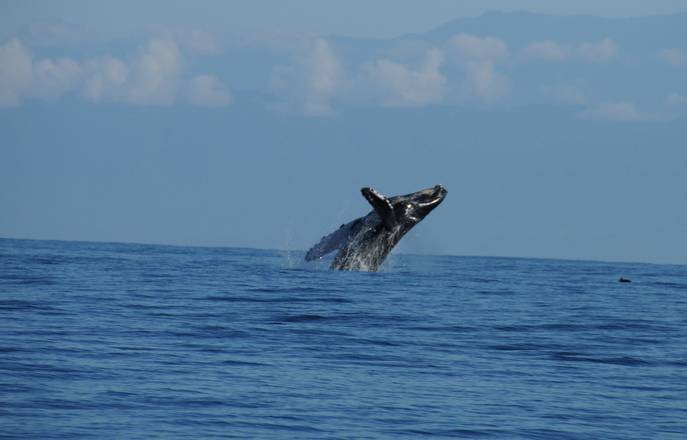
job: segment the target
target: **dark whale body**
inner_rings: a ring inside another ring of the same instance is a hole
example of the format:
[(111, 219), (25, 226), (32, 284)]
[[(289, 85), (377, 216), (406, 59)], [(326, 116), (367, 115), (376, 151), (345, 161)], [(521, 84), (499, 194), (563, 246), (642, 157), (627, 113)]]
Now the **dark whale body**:
[(386, 198), (372, 188), (362, 188), (361, 192), (374, 209), (365, 216), (343, 225), (336, 231), (324, 237), (306, 253), (305, 259), (309, 261), (319, 259), (335, 250), (339, 251), (331, 265), (331, 269), (377, 271), (391, 250), (409, 230), (423, 219), (445, 199), (447, 192), (440, 184), (411, 194)]

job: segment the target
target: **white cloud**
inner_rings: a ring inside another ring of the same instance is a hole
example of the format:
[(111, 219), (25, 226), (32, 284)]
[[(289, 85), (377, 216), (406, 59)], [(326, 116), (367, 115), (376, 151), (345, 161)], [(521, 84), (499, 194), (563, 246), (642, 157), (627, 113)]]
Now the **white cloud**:
[(223, 107), (228, 105), (232, 101), (232, 96), (228, 90), (216, 77), (209, 75), (200, 75), (190, 81), (188, 89), (188, 100), (194, 105), (204, 107)]
[(184, 93), (190, 104), (209, 107), (227, 106), (231, 100), (231, 94), (216, 77), (209, 75), (197, 76), (189, 81), (182, 78), (183, 63), (182, 54), (172, 39), (150, 39), (137, 56), (127, 62), (110, 56), (79, 62), (68, 58), (35, 60), (29, 50), (16, 38), (0, 46), (0, 106), (15, 106), (21, 104), (24, 98), (55, 99), (69, 92), (80, 91), (83, 98), (92, 102), (125, 102), (138, 105), (171, 105)]
[(54, 99), (77, 87), (82, 73), (81, 66), (75, 61), (67, 58), (63, 58), (55, 60), (47, 59), (34, 60), (30, 51), (16, 38), (0, 46), (0, 106), (17, 106), (27, 97), (49, 99)]
[(497, 72), (492, 62), (469, 62), (466, 68), (467, 76), (472, 86), (472, 92), (484, 101), (493, 101), (507, 95), (510, 89), (510, 81), (507, 76)]
[(643, 113), (637, 110), (633, 103), (623, 101), (616, 102), (600, 104), (581, 113), (580, 115), (585, 119), (614, 121), (627, 122), (635, 122), (650, 121), (658, 119), (653, 115)]
[(22, 96), (29, 90), (33, 77), (33, 67), (31, 53), (23, 46), (19, 40), (13, 39), (0, 47), (0, 106), (15, 106), (20, 104), (22, 100)]
[(318, 39), (312, 54), (306, 61), (306, 67), (308, 74), (308, 84), (306, 98), (304, 108), (306, 114), (318, 115), (319, 114), (328, 114), (332, 112), (329, 102), (330, 98), (336, 93), (337, 87), (340, 83), (342, 78), (342, 69), (341, 64), (338, 59), (331, 51), (326, 41), (322, 39)]
[(687, 55), (682, 51), (678, 49), (671, 48), (669, 49), (662, 49), (658, 54), (658, 58), (669, 63), (674, 66), (678, 67), (680, 66), (687, 65)]
[(193, 105), (208, 107), (222, 107), (231, 103), (231, 94), (217, 77), (210, 75), (199, 75), (190, 80), (184, 79), (182, 75), (184, 64), (182, 55), (175, 41), (171, 39), (154, 38), (141, 48), (137, 56), (128, 61), (109, 56), (86, 62), (85, 67), (87, 75), (82, 87), (82, 96), (92, 102), (125, 102), (137, 105), (150, 106), (166, 106), (174, 104), (179, 98), (185, 97)]
[(181, 85), (182, 56), (176, 44), (172, 39), (150, 39), (139, 51), (137, 56), (128, 61), (109, 56), (84, 63), (87, 76), (82, 86), (82, 95), (91, 102), (125, 102), (138, 105), (151, 105), (164, 106), (173, 104), (177, 99)]
[(509, 55), (507, 45), (502, 40), (492, 37), (481, 37), (465, 34), (458, 34), (449, 39), (446, 45), (447, 51), (451, 52), (459, 58), (468, 61), (498, 62), (506, 59)]
[(33, 64), (33, 93), (44, 98), (56, 98), (71, 90), (75, 89), (77, 86), (82, 74), (82, 68), (76, 61), (66, 58), (56, 60), (44, 59), (38, 61)]
[(441, 73), (440, 68), (443, 62), (443, 56), (441, 51), (435, 48), (427, 51), (424, 64), (416, 70), (385, 59), (379, 60), (367, 68), (373, 82), (379, 89), (384, 91), (383, 96), (384, 104), (388, 106), (420, 106), (441, 101), (445, 93), (446, 79)]
[(530, 43), (524, 50), (524, 55), (531, 58), (555, 61), (562, 61), (568, 59), (571, 55), (571, 51), (568, 47), (550, 40), (545, 41)]
[(596, 62), (605, 62), (617, 56), (618, 50), (617, 46), (611, 39), (607, 38), (596, 42), (588, 43), (584, 43), (574, 46), (570, 46), (549, 40), (534, 42), (525, 47), (522, 53), (528, 58), (545, 60), (557, 62), (569, 60), (575, 58)]
[(452, 37), (447, 44), (447, 50), (451, 51), (460, 58), (467, 61), (482, 61), (497, 62), (504, 61), (508, 56), (508, 47), (502, 40), (492, 37), (478, 37), (473, 35), (463, 34), (459, 34)]
[(496, 69), (497, 64), (507, 61), (509, 57), (509, 51), (505, 42), (497, 38), (491, 37), (481, 37), (465, 34), (458, 34), (449, 39), (445, 46), (446, 51), (464, 72), (468, 87), (468, 93), (484, 102), (492, 102), (509, 94), (510, 90), (510, 81), (508, 77)]
[(109, 101), (120, 100), (124, 93), (124, 87), (128, 79), (129, 73), (129, 67), (122, 60), (108, 56), (107, 57), (86, 63), (86, 68), (90, 73), (84, 84), (82, 92), (83, 96), (88, 100), (94, 102)]
[(604, 62), (609, 60), (617, 55), (618, 51), (616, 44), (610, 38), (606, 38), (596, 43), (584, 43), (577, 46), (576, 53), (579, 57), (596, 62)]
[(131, 70), (131, 82), (127, 94), (126, 101), (141, 105), (170, 105), (174, 103), (179, 85), (179, 77), (181, 66), (181, 55), (175, 41), (167, 39), (151, 39), (133, 63)]
[(301, 112), (307, 115), (318, 116), (332, 115), (334, 111), (330, 102), (340, 91), (343, 86), (345, 79), (344, 71), (340, 61), (332, 51), (326, 40), (319, 38), (311, 46), (309, 52), (291, 65), (278, 67), (273, 71), (271, 89), (283, 101), (276, 104), (274, 108)]

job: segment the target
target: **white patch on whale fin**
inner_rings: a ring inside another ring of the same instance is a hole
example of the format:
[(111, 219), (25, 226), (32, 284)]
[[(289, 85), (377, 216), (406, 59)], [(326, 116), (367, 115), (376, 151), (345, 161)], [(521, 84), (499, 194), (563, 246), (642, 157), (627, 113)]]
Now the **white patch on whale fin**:
[(361, 188), (361, 193), (372, 206), (388, 230), (393, 230), (397, 224), (391, 204), (387, 198), (380, 193), (373, 189), (368, 187)]
[(322, 237), (319, 243), (314, 246), (306, 253), (305, 258), (308, 261), (319, 259), (333, 251), (341, 248), (344, 244), (348, 242), (351, 230), (355, 222), (361, 220), (358, 219), (346, 224), (341, 225), (341, 227), (329, 235)]

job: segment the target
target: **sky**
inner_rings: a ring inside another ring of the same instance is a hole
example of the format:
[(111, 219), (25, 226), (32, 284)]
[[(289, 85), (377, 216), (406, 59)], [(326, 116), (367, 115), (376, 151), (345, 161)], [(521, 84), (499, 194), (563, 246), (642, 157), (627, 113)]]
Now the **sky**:
[(370, 211), (358, 189), (369, 185), (388, 195), (404, 194), (442, 183), (449, 191), (448, 199), (398, 245), (399, 252), (605, 260), (687, 264), (687, 45), (687, 1), (529, 1), (337, 2), (304, 0), (235, 2), (125, 1), (116, 3), (77, 1), (0, 1), (0, 237), (249, 247), (305, 250), (339, 225)]

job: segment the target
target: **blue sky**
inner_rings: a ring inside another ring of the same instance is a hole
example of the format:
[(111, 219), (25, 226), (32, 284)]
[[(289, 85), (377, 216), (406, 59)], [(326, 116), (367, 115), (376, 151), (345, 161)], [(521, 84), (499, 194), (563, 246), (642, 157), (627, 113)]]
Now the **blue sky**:
[(0, 2), (0, 237), (305, 249), (338, 225), (370, 210), (358, 189), (368, 185), (392, 196), (443, 183), (450, 192), (446, 202), (403, 240), (398, 250), (410, 252), (687, 263), (687, 41), (687, 1), (559, 2), (530, 1), (432, 2), (430, 8), (418, 2), (195, 2), (121, 2), (116, 4), (75, 1), (53, 2)]

